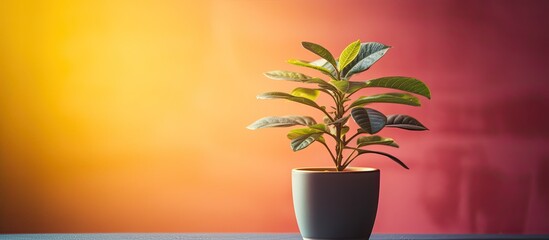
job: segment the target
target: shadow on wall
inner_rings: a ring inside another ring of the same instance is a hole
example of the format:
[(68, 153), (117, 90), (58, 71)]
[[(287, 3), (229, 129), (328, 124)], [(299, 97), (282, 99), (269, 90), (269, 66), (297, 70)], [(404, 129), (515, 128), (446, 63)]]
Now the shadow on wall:
[(432, 156), (426, 159), (428, 166), (422, 179), (424, 187), (420, 197), (434, 223), (445, 229), (451, 229), (457, 226), (468, 229), (472, 233), (546, 233), (549, 229), (547, 218), (549, 212), (549, 148), (547, 150), (549, 127), (526, 123), (525, 118), (529, 116), (536, 116), (535, 112), (549, 107), (546, 101), (531, 100), (517, 104), (512, 101), (502, 101), (486, 106), (478, 106), (474, 109), (448, 104), (445, 113), (449, 116), (439, 116), (443, 123), (455, 123), (454, 128), (440, 124), (436, 143), (429, 152)]
[(440, 133), (448, 135), (469, 137), (481, 135), (495, 138), (499, 137), (528, 138), (544, 138), (547, 142), (549, 134), (549, 124), (545, 124), (543, 119), (547, 119), (549, 115), (545, 110), (549, 108), (549, 96), (544, 94), (534, 95), (522, 95), (514, 96), (509, 93), (510, 97), (505, 97), (503, 93), (499, 95), (487, 97), (475, 102), (469, 102), (465, 103), (461, 102), (459, 98), (471, 98), (475, 96), (463, 93), (455, 99), (446, 99), (446, 102), (441, 102), (443, 111), (438, 112), (436, 118), (440, 119), (437, 123), (436, 130)]
[[(421, 181), (424, 187), (420, 196), (429, 216), (440, 229), (458, 231), (465, 229), (472, 233), (549, 233), (549, 126), (546, 122), (549, 116), (549, 96), (546, 92), (549, 86), (545, 80), (548, 72), (546, 65), (549, 49), (546, 43), (549, 36), (547, 14), (541, 10), (547, 7), (547, 1), (508, 1), (504, 2), (486, 1), (458, 1), (450, 3), (441, 3), (441, 12), (449, 14), (446, 25), (455, 27), (455, 39), (460, 39), (459, 46), (465, 46), (454, 66), (459, 68), (455, 81), (441, 79), (438, 84), (437, 99), (431, 104), (434, 108), (430, 135), (433, 140), (424, 163)], [(519, 41), (524, 48), (517, 52), (507, 49)], [(459, 29), (467, 29), (467, 34)], [(457, 59), (452, 56), (447, 61)]]

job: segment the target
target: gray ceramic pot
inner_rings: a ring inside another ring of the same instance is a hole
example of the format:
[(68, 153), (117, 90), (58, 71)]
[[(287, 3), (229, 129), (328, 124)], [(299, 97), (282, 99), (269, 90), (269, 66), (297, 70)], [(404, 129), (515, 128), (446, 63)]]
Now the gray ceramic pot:
[(346, 240), (357, 239), (369, 239), (375, 220), (379, 196), (380, 174), (379, 169), (349, 167), (344, 171), (336, 172), (334, 168), (300, 168), (292, 170), (292, 188), (294, 208), (299, 228), (303, 239), (325, 240), (330, 239)]

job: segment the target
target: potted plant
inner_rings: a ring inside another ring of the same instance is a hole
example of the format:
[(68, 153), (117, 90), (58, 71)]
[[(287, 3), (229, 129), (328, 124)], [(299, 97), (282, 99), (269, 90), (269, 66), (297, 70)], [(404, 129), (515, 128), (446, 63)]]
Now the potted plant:
[[(401, 114), (386, 115), (377, 110), (366, 106), (372, 103), (389, 103), (420, 106), (420, 101), (413, 93), (430, 99), (430, 89), (422, 82), (416, 78), (396, 76), (383, 77), (365, 81), (350, 81), (351, 77), (367, 70), (391, 48), (381, 43), (355, 41), (348, 45), (337, 59), (325, 48), (317, 44), (309, 42), (301, 42), (304, 48), (322, 58), (311, 62), (293, 59), (287, 62), (294, 65), (314, 69), (327, 76), (328, 80), (295, 72), (278, 70), (265, 73), (268, 78), (276, 80), (284, 80), (308, 84), (313, 88), (297, 87), (291, 93), (277, 92), (269, 92), (258, 95), (257, 99), (283, 99), (307, 105), (318, 110), (325, 115), (321, 122), (309, 116), (272, 116), (259, 119), (247, 127), (252, 130), (271, 127), (280, 127), (303, 126), (288, 132), (287, 137), (291, 140), (290, 145), (295, 152), (301, 150), (316, 142), (325, 147), (334, 165), (333, 167), (299, 168), (292, 170), (292, 189), (294, 206), (299, 229), (304, 239), (369, 239), (376, 216), (379, 194), (380, 170), (372, 168), (348, 167), (357, 157), (367, 154), (376, 154), (385, 156), (407, 169), (406, 165), (396, 157), (387, 153), (367, 149), (372, 145), (382, 145), (399, 148), (394, 139), (377, 135), (384, 127), (394, 127), (409, 130), (423, 131), (428, 129), (413, 117)], [(350, 98), (361, 90), (375, 87), (393, 89), (400, 91)], [(320, 94), (325, 94), (334, 101), (334, 105), (328, 107), (320, 105), (315, 101)], [(351, 134), (349, 123), (351, 117), (358, 126)]]

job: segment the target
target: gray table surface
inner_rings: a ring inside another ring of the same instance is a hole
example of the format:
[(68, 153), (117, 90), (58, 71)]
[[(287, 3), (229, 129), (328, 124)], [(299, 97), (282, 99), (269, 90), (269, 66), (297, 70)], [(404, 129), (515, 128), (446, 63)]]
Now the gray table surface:
[[(297, 233), (91, 233), (89, 234), (0, 234), (0, 239), (13, 240), (34, 240), (38, 239), (53, 240), (93, 240), (143, 240), (147, 239), (156, 240), (171, 240), (175, 239), (198, 240), (301, 240), (301, 236)], [(542, 239), (549, 240), (549, 235), (509, 235), (487, 234), (472, 235), (458, 234), (373, 234), (370, 239), (375, 240), (468, 240), (507, 240), (514, 239), (519, 240)]]

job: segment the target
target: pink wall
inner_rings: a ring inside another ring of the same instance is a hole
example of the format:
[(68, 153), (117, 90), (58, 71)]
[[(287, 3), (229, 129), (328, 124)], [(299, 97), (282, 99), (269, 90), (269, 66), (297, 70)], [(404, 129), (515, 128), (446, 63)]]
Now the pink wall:
[(308, 108), (280, 101), (258, 101), (253, 97), (262, 91), (289, 91), (297, 85), (265, 79), (260, 73), (276, 69), (299, 70), (285, 63), (290, 58), (313, 59), (313, 55), (300, 47), (300, 41), (316, 41), (336, 53), (353, 40), (377, 41), (393, 46), (389, 53), (368, 72), (357, 76), (355, 80), (391, 75), (412, 76), (424, 80), (431, 88), (433, 98), (420, 108), (389, 105), (376, 105), (382, 112), (412, 114), (431, 129), (427, 132), (384, 131), (382, 135), (395, 138), (402, 148), (386, 150), (401, 158), (412, 170), (407, 171), (382, 158), (362, 158), (355, 165), (382, 168), (381, 200), (374, 232), (380, 233), (549, 233), (549, 124), (545, 123), (549, 107), (549, 18), (547, 1), (308, 1), (278, 0), (274, 1), (130, 1), (79, 1), (40, 3), (33, 1), (3, 1), (0, 5), (0, 163), (0, 232), (296, 232), (297, 228), (291, 203), (290, 170), (296, 167), (328, 165), (328, 157), (318, 145), (294, 154), (282, 128), (251, 132), (244, 127), (256, 119), (267, 115), (316, 114)]

